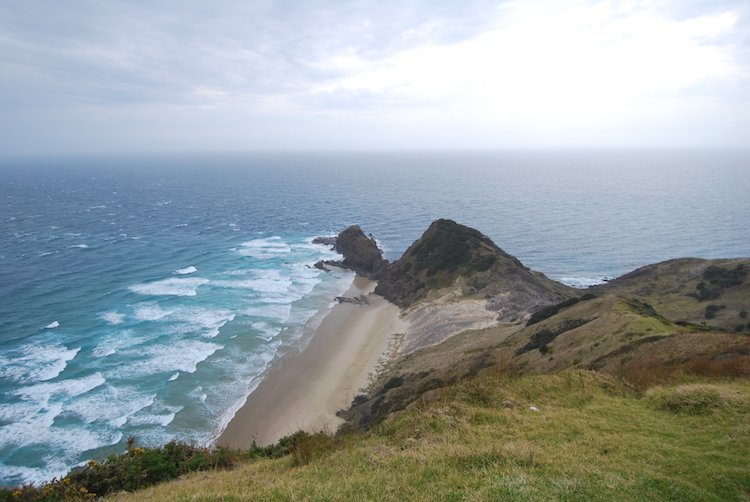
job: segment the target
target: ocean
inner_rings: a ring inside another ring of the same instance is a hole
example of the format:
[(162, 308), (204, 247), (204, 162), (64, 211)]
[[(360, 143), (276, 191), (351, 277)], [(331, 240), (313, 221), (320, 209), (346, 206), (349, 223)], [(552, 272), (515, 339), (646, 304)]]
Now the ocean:
[(375, 237), (389, 260), (396, 260), (435, 218), (448, 218), (478, 229), (527, 266), (567, 284), (585, 288), (644, 265), (678, 257), (728, 258), (750, 256), (750, 151), (602, 150), (598, 151), (225, 154), (0, 159), (0, 485), (43, 482), (91, 459), (120, 452), (131, 435), (142, 446), (156, 446), (174, 439), (209, 445), (221, 432), (274, 359), (304, 348), (310, 331), (354, 278), (350, 272), (324, 272), (311, 266), (319, 260), (338, 257), (329, 248), (311, 243), (314, 237), (334, 235), (354, 223)]

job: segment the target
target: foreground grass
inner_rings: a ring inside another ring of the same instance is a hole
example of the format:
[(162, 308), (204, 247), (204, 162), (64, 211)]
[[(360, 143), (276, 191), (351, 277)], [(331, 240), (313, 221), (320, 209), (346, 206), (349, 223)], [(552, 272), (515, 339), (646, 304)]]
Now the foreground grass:
[(503, 500), (526, 501), (619, 501), (670, 500), (689, 501), (750, 500), (750, 383), (743, 380), (728, 382), (688, 382), (639, 395), (609, 377), (584, 371), (570, 371), (559, 374), (508, 380), (491, 376), (477, 377), (440, 391), (433, 391), (413, 407), (385, 421), (367, 434), (346, 434), (334, 439), (317, 438), (293, 456), (249, 462), (231, 471), (197, 473), (132, 494), (122, 493), (109, 497), (120, 502), (245, 500), (416, 501)]

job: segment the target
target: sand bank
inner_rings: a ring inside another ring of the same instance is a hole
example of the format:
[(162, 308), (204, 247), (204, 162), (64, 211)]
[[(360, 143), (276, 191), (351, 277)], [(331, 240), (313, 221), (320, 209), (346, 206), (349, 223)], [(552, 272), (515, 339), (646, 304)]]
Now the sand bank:
[(350, 297), (368, 295), (369, 304), (359, 305), (344, 303), (335, 305), (320, 324), (305, 350), (297, 356), (284, 358), (274, 367), (237, 413), (217, 441), (216, 445), (246, 449), (255, 441), (259, 445), (269, 445), (298, 430), (334, 432), (343, 421), (335, 415), (338, 410), (348, 408), (352, 400), (369, 381), (368, 374), (374, 371), (379, 362), (389, 349), (389, 344), (394, 334), (406, 331), (407, 323), (399, 319), (400, 308), (371, 293), (375, 286), (374, 282), (357, 276), (352, 286), (343, 296)]

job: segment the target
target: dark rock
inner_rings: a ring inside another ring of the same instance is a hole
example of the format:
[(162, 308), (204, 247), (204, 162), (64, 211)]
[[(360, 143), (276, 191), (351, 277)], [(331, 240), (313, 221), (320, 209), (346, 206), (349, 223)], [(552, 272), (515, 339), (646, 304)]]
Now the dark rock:
[(370, 303), (367, 297), (363, 295), (358, 296), (360, 297), (336, 297), (336, 301), (339, 303), (351, 303), (357, 305), (367, 305)]
[(340, 264), (343, 267), (351, 270), (363, 276), (370, 277), (374, 277), (389, 264), (383, 259), (381, 251), (378, 247), (375, 240), (366, 236), (359, 226), (355, 225), (346, 229), (337, 236), (334, 249), (345, 257)]
[(316, 244), (328, 246), (332, 248), (335, 248), (336, 244), (336, 237), (324, 236), (315, 237), (312, 241), (313, 244)]
[(433, 222), (423, 236), (410, 247), (399, 260), (390, 265), (381, 272), (375, 292), (401, 307), (406, 307), (426, 296), (429, 291), (453, 286), (459, 277), (463, 279), (467, 291), (474, 295), (494, 298), (488, 304), (488, 309), (498, 311), (500, 319), (529, 315), (531, 311), (556, 303), (573, 294), (571, 289), (527, 268), (516, 258), (505, 252), (488, 237), (476, 230), (449, 220), (442, 219)]
[(325, 262), (322, 260), (321, 260), (317, 262), (312, 266), (315, 268), (322, 270), (326, 272), (330, 272), (330, 269), (326, 267), (326, 262)]

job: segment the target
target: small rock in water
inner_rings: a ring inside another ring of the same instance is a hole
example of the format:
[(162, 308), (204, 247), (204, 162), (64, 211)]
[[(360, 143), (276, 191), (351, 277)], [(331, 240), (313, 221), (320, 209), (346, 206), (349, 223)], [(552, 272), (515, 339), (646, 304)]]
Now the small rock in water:
[(322, 237), (317, 237), (312, 240), (312, 243), (315, 244), (325, 245), (330, 247), (334, 247), (336, 244), (336, 237), (324, 237), (320, 236)]

